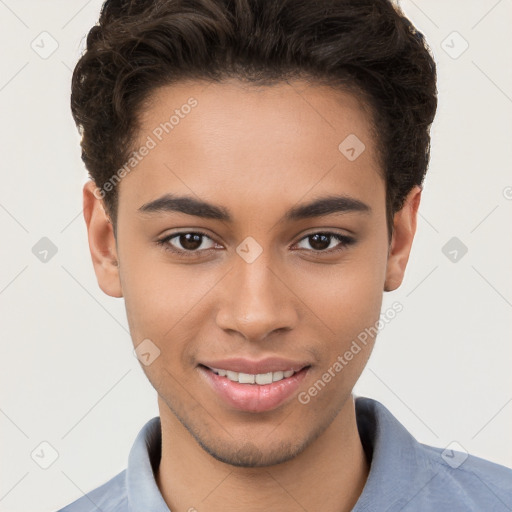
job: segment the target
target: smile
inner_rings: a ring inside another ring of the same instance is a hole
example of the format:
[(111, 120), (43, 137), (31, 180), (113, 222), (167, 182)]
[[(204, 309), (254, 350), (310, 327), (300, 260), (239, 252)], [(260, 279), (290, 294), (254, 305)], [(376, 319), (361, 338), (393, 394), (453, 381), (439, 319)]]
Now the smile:
[(256, 413), (270, 411), (282, 405), (298, 393), (301, 384), (310, 369), (309, 365), (301, 368), (271, 371), (263, 373), (248, 373), (207, 366), (200, 364), (198, 369), (209, 390), (217, 397), (224, 406), (241, 411)]
[(231, 381), (243, 384), (248, 384), (265, 385), (280, 381), (280, 380), (288, 378), (295, 374), (293, 370), (269, 372), (267, 373), (251, 374), (215, 368), (210, 368), (213, 372), (222, 377), (225, 377)]

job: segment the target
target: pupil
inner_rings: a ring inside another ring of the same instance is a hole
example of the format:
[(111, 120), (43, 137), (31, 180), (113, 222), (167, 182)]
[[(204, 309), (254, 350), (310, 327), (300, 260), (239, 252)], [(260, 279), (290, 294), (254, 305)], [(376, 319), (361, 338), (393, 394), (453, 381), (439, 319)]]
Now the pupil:
[(189, 234), (181, 235), (180, 238), (180, 242), (182, 246), (183, 247), (188, 250), (194, 250), (200, 247), (201, 243), (202, 235), (198, 234), (188, 233)]
[[(330, 240), (330, 235), (320, 234), (316, 234), (311, 236), (312, 242), (310, 240), (310, 244), (315, 250), (320, 250), (328, 248)], [(319, 239), (321, 239), (320, 243)]]

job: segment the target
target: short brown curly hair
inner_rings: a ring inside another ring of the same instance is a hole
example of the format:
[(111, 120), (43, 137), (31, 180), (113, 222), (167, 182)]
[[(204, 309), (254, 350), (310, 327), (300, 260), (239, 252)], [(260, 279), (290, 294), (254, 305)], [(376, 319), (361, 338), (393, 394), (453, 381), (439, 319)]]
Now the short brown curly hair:
[[(82, 159), (91, 177), (100, 189), (128, 159), (139, 131), (138, 116), (145, 102), (158, 87), (189, 79), (216, 81), (233, 77), (261, 86), (297, 78), (305, 78), (313, 84), (326, 85), (356, 94), (372, 112), (372, 125), (386, 188), (386, 203), (388, 230), (391, 236), (394, 213), (400, 210), (409, 191), (416, 185), (422, 185), (430, 157), (430, 129), (437, 107), (436, 65), (423, 36), (390, 0), (107, 0), (102, 7), (98, 23), (88, 32), (86, 50), (77, 63), (72, 76), (71, 109), (74, 120), (81, 134)], [(116, 186), (104, 195), (104, 202), (115, 228), (117, 205)]]

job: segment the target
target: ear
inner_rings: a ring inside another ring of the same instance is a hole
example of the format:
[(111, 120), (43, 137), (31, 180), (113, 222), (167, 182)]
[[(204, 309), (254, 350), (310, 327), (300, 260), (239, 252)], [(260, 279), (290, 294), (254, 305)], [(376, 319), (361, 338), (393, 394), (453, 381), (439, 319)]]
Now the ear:
[(106, 212), (101, 197), (101, 193), (92, 180), (90, 180), (83, 186), (83, 212), (88, 232), (88, 241), (93, 264), (98, 283), (102, 291), (108, 295), (114, 297), (122, 297), (122, 291), (119, 270), (116, 242), (111, 221)]
[(396, 289), (401, 285), (404, 275), (416, 229), (417, 219), (417, 213), (420, 202), (422, 189), (416, 185), (408, 194), (401, 210), (395, 213), (393, 222), (394, 228), (389, 250), (386, 272), (384, 291), (392, 291)]

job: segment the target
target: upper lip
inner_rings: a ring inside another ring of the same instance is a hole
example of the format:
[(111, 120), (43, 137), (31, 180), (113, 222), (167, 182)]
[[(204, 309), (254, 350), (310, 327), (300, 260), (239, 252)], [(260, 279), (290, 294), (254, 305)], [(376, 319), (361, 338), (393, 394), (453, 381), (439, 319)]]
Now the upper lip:
[(210, 368), (228, 370), (240, 373), (255, 374), (262, 374), (280, 371), (291, 371), (297, 372), (305, 367), (310, 365), (306, 362), (299, 362), (283, 358), (273, 357), (257, 360), (253, 360), (241, 358), (234, 358), (218, 360), (201, 361), (201, 364)]

